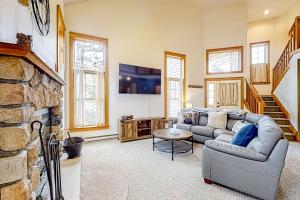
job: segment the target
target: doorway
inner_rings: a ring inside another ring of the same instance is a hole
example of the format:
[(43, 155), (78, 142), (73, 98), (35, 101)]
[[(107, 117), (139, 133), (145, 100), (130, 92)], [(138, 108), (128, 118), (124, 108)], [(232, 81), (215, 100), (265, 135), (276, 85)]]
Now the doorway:
[(244, 84), (244, 78), (242, 77), (231, 77), (229, 78), (209, 78), (205, 79), (205, 107), (210, 108), (236, 109), (241, 109), (243, 108)]

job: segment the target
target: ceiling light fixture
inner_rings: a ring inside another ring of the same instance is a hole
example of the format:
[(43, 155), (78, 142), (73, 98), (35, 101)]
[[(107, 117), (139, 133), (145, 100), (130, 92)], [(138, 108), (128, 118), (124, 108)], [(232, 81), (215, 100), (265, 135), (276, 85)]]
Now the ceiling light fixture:
[(269, 10), (265, 10), (264, 13), (264, 15), (267, 15), (271, 12)]

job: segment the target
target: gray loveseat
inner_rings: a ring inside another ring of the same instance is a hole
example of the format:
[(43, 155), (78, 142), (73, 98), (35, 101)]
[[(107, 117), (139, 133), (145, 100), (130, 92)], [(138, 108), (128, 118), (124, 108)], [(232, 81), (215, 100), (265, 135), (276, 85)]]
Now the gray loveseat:
[[(206, 142), (203, 150), (202, 171), (202, 175), (206, 183), (210, 184), (214, 182), (237, 190), (263, 199), (275, 199), (278, 185), (283, 167), (285, 163), (285, 159), (288, 147), (288, 141), (283, 138), (283, 133), (279, 126), (275, 123), (273, 119), (269, 117), (250, 113), (246, 113), (239, 115), (232, 113), (228, 115), (227, 125), (226, 130), (210, 128), (206, 126), (208, 116), (207, 112), (199, 112), (196, 116), (196, 122), (194, 125), (182, 124), (177, 124), (178, 129), (190, 130), (193, 134), (194, 140), (200, 142)], [(230, 144), (231, 139), (235, 133), (231, 130), (233, 125), (238, 120), (244, 121), (257, 124), (258, 128), (258, 136), (251, 141), (246, 148)]]

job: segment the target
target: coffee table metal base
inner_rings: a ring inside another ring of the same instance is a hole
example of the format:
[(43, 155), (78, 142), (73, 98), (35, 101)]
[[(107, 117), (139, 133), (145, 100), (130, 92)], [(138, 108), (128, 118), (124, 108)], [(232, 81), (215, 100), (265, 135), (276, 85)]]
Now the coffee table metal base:
[(160, 151), (168, 153), (172, 153), (172, 162), (174, 159), (174, 154), (185, 153), (192, 151), (193, 154), (193, 138), (191, 142), (191, 143), (186, 141), (178, 140), (161, 140), (153, 143), (153, 151), (154, 149), (154, 148)]

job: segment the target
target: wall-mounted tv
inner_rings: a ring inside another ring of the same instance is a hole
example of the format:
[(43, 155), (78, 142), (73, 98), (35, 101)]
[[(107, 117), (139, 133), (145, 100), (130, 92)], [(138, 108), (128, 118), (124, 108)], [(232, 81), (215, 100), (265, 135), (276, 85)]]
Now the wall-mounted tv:
[(126, 94), (161, 94), (161, 70), (159, 69), (150, 68), (131, 65), (125, 64), (121, 64), (120, 62), (119, 67), (119, 93)]

